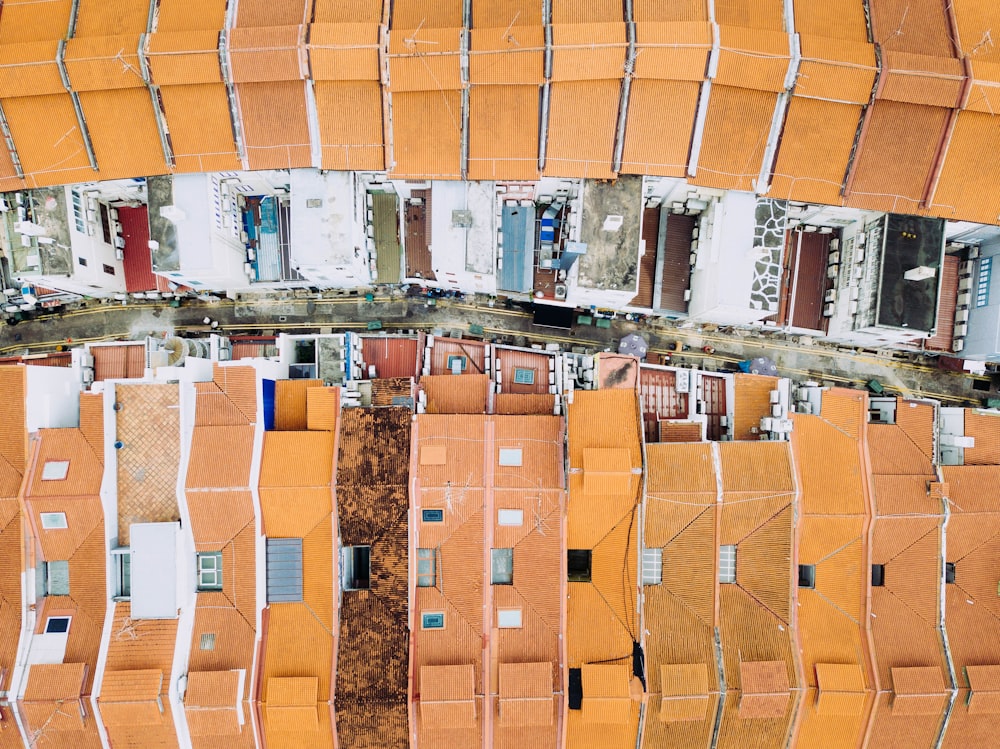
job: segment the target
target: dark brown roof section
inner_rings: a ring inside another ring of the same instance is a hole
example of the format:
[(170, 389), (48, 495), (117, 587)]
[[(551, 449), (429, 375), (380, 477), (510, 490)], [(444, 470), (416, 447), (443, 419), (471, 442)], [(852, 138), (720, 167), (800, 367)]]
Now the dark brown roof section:
[(688, 302), (685, 298), (685, 293), (689, 288), (691, 271), (690, 260), (692, 236), (697, 223), (697, 216), (671, 213), (667, 218), (662, 265), (660, 309), (686, 313), (688, 309)]
[(407, 749), (409, 745), (407, 714), (408, 631), (407, 626), (408, 568), (408, 490), (411, 410), (403, 408), (349, 408), (342, 412), (336, 495), (340, 536), (343, 546), (370, 546), (370, 590), (344, 591), (341, 605), (336, 690), (337, 730), (340, 746)]

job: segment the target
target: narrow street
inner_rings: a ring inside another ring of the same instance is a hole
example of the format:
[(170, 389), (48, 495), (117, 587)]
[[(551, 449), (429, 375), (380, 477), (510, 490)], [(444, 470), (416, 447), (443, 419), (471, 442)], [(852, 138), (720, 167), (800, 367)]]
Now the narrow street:
[(378, 320), (386, 333), (413, 330), (469, 331), (471, 325), (481, 326), (487, 338), (524, 338), (526, 343), (560, 343), (568, 350), (575, 348), (597, 351), (613, 348), (624, 334), (635, 331), (646, 337), (654, 354), (671, 354), (670, 364), (702, 367), (708, 370), (735, 369), (737, 362), (764, 355), (775, 360), (780, 374), (798, 381), (812, 380), (829, 385), (861, 386), (874, 378), (890, 390), (906, 396), (936, 398), (945, 404), (978, 403), (996, 393), (989, 378), (939, 368), (938, 360), (915, 353), (895, 352), (892, 356), (845, 348), (796, 336), (681, 326), (655, 317), (636, 324), (619, 317), (606, 329), (581, 325), (568, 330), (534, 326), (532, 314), (518, 307), (508, 308), (466, 300), (439, 299), (430, 307), (424, 297), (381, 296), (367, 302), (363, 296), (328, 293), (322, 296), (281, 298), (249, 297), (207, 303), (190, 299), (177, 308), (161, 303), (132, 303), (125, 305), (91, 302), (84, 308), (0, 328), (0, 353), (5, 356), (45, 352), (90, 341), (139, 339), (147, 335), (195, 335), (212, 331), (202, 322), (206, 316), (219, 323), (215, 333), (262, 335), (301, 332), (331, 332), (339, 330), (366, 330), (369, 322)]

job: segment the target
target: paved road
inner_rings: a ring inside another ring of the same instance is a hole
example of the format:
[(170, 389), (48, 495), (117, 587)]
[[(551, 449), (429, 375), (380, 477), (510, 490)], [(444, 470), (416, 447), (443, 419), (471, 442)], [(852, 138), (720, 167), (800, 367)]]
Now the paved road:
[[(438, 300), (436, 307), (428, 307), (423, 297), (377, 297), (372, 303), (359, 296), (325, 295), (321, 297), (247, 298), (210, 303), (187, 301), (177, 309), (161, 303), (104, 304), (91, 302), (89, 307), (0, 329), (0, 355), (52, 351), (56, 346), (102, 340), (133, 339), (147, 335), (192, 334), (209, 330), (202, 322), (206, 315), (219, 322), (218, 332), (253, 334), (331, 330), (365, 330), (369, 321), (379, 320), (387, 332), (402, 330), (463, 329), (478, 323), (490, 337), (525, 336), (533, 342), (556, 342), (597, 351), (616, 346), (618, 338), (635, 330), (646, 337), (653, 353), (672, 353), (672, 362), (712, 369), (734, 368), (738, 361), (764, 355), (776, 360), (780, 374), (799, 380), (813, 379), (823, 383), (860, 386), (874, 377), (892, 390), (913, 397), (933, 397), (947, 404), (977, 402), (991, 394), (989, 380), (940, 369), (935, 359), (926, 359), (916, 354), (881, 355), (819, 343), (806, 345), (785, 335), (684, 327), (659, 318), (640, 324), (618, 319), (609, 330), (578, 326), (568, 331), (533, 326), (531, 312), (459, 300)], [(714, 352), (705, 354), (704, 347), (712, 347)], [(677, 345), (686, 346), (684, 351), (676, 352)]]

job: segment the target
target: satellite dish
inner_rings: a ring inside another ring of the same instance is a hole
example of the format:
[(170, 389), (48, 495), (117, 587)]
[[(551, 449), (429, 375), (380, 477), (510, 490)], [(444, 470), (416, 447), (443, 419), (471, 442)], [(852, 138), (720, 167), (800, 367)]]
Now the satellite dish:
[(171, 337), (164, 342), (163, 347), (168, 353), (167, 366), (176, 366), (183, 360), (186, 354), (186, 348), (185, 341), (177, 337)]

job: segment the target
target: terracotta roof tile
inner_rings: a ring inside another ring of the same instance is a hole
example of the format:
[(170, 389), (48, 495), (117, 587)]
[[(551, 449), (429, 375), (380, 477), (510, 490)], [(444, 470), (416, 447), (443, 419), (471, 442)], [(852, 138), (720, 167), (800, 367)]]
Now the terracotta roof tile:
[(159, 88), (178, 171), (201, 172), (213, 170), (233, 170), (239, 167), (225, 86), (220, 83), (207, 83), (196, 85), (168, 85)]
[[(611, 169), (613, 143), (620, 100), (621, 80), (616, 80), (557, 81), (551, 85), (551, 99), (549, 119), (549, 133), (545, 174), (580, 178), (607, 179), (613, 176)], [(590, 112), (590, 118), (578, 117), (581, 106)]]
[(244, 134), (248, 159), (251, 169), (279, 169), (311, 166), (311, 150), (306, 101), (306, 84), (301, 79), (269, 82), (246, 82), (237, 85)]
[(86, 664), (82, 663), (66, 663), (64, 664), (34, 664), (29, 667), (28, 679), (23, 699), (28, 702), (39, 701), (55, 701), (71, 699), (78, 699), (84, 693)]
[(393, 155), (395, 162), (389, 166), (392, 176), (407, 178), (447, 178), (456, 179), (461, 176), (460, 149), (461, 94), (456, 90), (416, 91), (392, 94), (393, 126)]
[(302, 79), (305, 71), (303, 41), (305, 27), (297, 25), (281, 26), (239, 27), (229, 30), (229, 48), (233, 83), (256, 83), (280, 81), (294, 81)]
[(486, 413), (491, 380), (488, 375), (468, 374), (470, 375), (428, 375), (421, 378), (420, 385), (427, 398), (427, 414), (481, 414)]
[(539, 114), (538, 105), (539, 87), (534, 84), (522, 85), (474, 86), (470, 95), (469, 145), (469, 178), (488, 180), (504, 177), (531, 180), (538, 178), (538, 124)]
[(725, 189), (751, 190), (754, 179), (758, 178), (777, 99), (776, 93), (719, 85), (712, 87), (697, 174), (693, 179), (695, 183)]
[(153, 79), (159, 86), (222, 83), (222, 77), (219, 59), (219, 29), (208, 29), (204, 30), (166, 31), (162, 30), (150, 35), (146, 52)]

